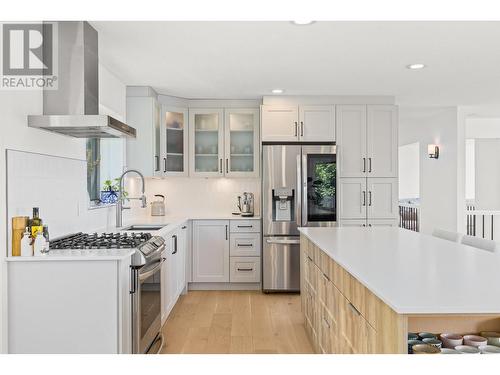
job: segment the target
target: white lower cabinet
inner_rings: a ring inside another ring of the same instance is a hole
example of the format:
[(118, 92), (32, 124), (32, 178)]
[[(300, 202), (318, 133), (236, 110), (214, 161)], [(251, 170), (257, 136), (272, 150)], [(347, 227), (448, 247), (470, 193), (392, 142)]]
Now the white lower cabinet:
[(186, 285), (186, 276), (187, 232), (187, 226), (185, 224), (170, 232), (164, 236), (166, 248), (162, 255), (165, 260), (162, 268), (161, 277), (162, 285), (161, 316), (162, 325), (165, 322)]
[(192, 283), (259, 283), (261, 276), (261, 242), (260, 221), (256, 219), (237, 219), (233, 220), (194, 220), (192, 228)]
[(195, 220), (193, 223), (193, 237), (192, 260), (193, 272), (192, 277), (193, 282), (229, 282), (229, 220)]
[(230, 233), (230, 257), (241, 256), (260, 256), (261, 250), (261, 237), (260, 233)]
[(231, 282), (245, 282), (256, 283), (260, 281), (260, 271), (261, 267), (260, 262), (260, 257), (230, 257), (230, 278)]

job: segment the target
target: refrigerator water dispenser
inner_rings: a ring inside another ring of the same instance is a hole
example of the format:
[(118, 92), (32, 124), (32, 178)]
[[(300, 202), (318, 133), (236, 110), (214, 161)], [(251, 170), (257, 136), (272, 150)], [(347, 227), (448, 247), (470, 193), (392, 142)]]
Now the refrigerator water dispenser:
[(294, 189), (290, 188), (282, 187), (284, 188), (277, 188), (272, 190), (273, 198), (273, 221), (295, 221), (294, 212)]

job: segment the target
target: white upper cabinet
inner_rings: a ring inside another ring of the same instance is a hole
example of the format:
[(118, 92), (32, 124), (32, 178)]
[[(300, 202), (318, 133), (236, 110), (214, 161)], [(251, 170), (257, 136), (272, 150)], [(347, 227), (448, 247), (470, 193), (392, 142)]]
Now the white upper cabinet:
[(298, 106), (281, 107), (264, 105), (261, 107), (262, 137), (262, 141), (298, 141)]
[(160, 169), (162, 175), (171, 176), (188, 176), (188, 112), (187, 108), (180, 108), (163, 106), (162, 110), (161, 125), (161, 137), (162, 155)]
[(362, 177), (366, 176), (367, 166), (366, 139), (367, 131), (366, 133), (367, 126), (366, 109), (366, 105), (337, 105), (336, 110), (337, 142), (338, 177)]
[(369, 177), (397, 177), (398, 129), (397, 107), (390, 105), (369, 105), (367, 108), (367, 155), (368, 159), (367, 169)]
[(397, 178), (367, 178), (367, 214), (368, 220), (375, 219), (395, 219), (398, 215), (398, 183)]
[(262, 135), (262, 141), (275, 142), (292, 142), (296, 141), (317, 142), (331, 142), (335, 141), (335, 126), (334, 105), (300, 106), (276, 106), (264, 105), (261, 107)]
[(336, 111), (338, 164), (339, 177), (397, 177), (397, 159), (398, 145), (397, 132), (398, 124), (396, 107), (391, 105), (338, 105)]
[(331, 142), (335, 141), (335, 113), (333, 105), (320, 105), (316, 106), (299, 106), (299, 139), (303, 141), (320, 142)]
[(126, 143), (126, 153), (127, 157), (126, 164), (128, 169), (134, 169), (138, 170), (146, 176), (156, 176), (161, 175), (160, 160), (161, 155), (160, 138), (159, 107), (157, 103), (156, 98), (148, 96), (140, 97), (127, 97), (126, 101), (127, 105), (126, 114), (128, 124), (136, 129), (137, 133), (136, 138), (127, 138)]
[(223, 164), (224, 154), (224, 142), (223, 113), (223, 109), (189, 109), (190, 138), (189, 142), (190, 168), (190, 176), (197, 177), (220, 177), (224, 176), (224, 168)]
[(362, 178), (346, 178), (337, 180), (338, 182), (338, 198), (339, 216), (342, 220), (347, 219), (361, 219), (366, 220), (368, 200), (366, 185), (367, 183), (366, 178), (360, 177)]
[(260, 144), (259, 135), (259, 109), (225, 109), (224, 131), (225, 135), (225, 149), (224, 172), (226, 177), (258, 177), (259, 173), (259, 148)]

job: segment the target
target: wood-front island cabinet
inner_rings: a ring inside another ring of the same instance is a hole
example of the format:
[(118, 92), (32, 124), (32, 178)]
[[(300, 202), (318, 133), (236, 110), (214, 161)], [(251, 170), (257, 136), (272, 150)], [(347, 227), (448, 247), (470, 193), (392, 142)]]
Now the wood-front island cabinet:
[(301, 294), (306, 330), (317, 353), (359, 354), (378, 353), (406, 353), (407, 349), (406, 338), (407, 327), (405, 318), (397, 314), (388, 306), (379, 299), (303, 235), (301, 235)]
[[(300, 245), (301, 261), (301, 300), (306, 330), (316, 353), (361, 354), (404, 354), (408, 353), (407, 340), (407, 332), (432, 332), (436, 334), (444, 332), (453, 332), (461, 334), (476, 334), (482, 331), (500, 331), (500, 312), (481, 313), (464, 311), (460, 312), (442, 312), (444, 308), (449, 308), (442, 297), (443, 304), (430, 309), (424, 305), (427, 301), (416, 298), (414, 311), (397, 312), (373, 293), (314, 243), (302, 232)], [(359, 254), (354, 255), (356, 262), (368, 263), (378, 272), (384, 273), (383, 278), (388, 279), (404, 292), (421, 295), (420, 291), (398, 279), (398, 272), (390, 273), (394, 268), (379, 265), (370, 255), (372, 248), (368, 245), (361, 245), (364, 240), (375, 240), (377, 229), (372, 229), (372, 233), (366, 234), (366, 239), (355, 239), (360, 236), (350, 228), (346, 229), (307, 228), (300, 231), (311, 235), (328, 231), (321, 241), (327, 238), (339, 252), (341, 257), (347, 250), (351, 259), (356, 248), (361, 249)], [(404, 255), (395, 253), (393, 257), (403, 269), (407, 269), (413, 266), (402, 261)], [(377, 232), (382, 236), (389, 234), (396, 236), (398, 229), (394, 228), (394, 232)], [(422, 240), (428, 242), (430, 247), (435, 239), (428, 236)], [(416, 235), (412, 232), (408, 234), (404, 231), (399, 238)], [(461, 300), (461, 296), (457, 294), (457, 298), (448, 296), (452, 300)], [(350, 248), (342, 246), (346, 242), (354, 245)], [(418, 243), (418, 238), (407, 238)], [(449, 244), (436, 243), (441, 247)], [(379, 242), (378, 249), (384, 245)], [(430, 259), (426, 259), (430, 262), (438, 263)], [(428, 296), (433, 293), (429, 289)], [(425, 249), (422, 255), (425, 259)], [(419, 265), (414, 265), (418, 269)]]

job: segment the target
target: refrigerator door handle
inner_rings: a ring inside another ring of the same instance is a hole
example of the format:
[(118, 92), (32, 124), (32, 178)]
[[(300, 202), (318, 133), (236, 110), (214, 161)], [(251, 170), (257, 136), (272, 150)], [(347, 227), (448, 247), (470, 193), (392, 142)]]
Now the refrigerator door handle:
[(300, 240), (274, 240), (268, 239), (267, 238), (266, 243), (271, 244), (280, 244), (284, 245), (291, 244), (300, 244)]
[(302, 204), (301, 171), (301, 153), (299, 153), (296, 158), (297, 164), (297, 192), (295, 200), (296, 200), (296, 216), (295, 220), (297, 224), (297, 228), (304, 224), (302, 222), (301, 224), (302, 212), (302, 208), (301, 204)]
[(301, 218), (302, 226), (307, 226), (308, 224), (308, 210), (307, 193), (308, 195), (307, 186), (307, 154), (303, 152), (302, 157), (302, 176), (301, 197), (302, 201), (301, 205), (302, 216)]

